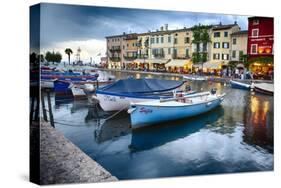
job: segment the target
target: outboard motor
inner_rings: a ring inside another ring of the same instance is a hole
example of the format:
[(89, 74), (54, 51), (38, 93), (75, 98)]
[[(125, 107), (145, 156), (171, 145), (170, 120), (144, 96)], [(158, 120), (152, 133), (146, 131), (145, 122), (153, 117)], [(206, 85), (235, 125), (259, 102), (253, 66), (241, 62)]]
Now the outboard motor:
[(191, 86), (190, 85), (186, 85), (185, 90), (187, 91), (191, 91)]
[(216, 94), (217, 89), (216, 88), (212, 88), (210, 92), (211, 92), (212, 95)]

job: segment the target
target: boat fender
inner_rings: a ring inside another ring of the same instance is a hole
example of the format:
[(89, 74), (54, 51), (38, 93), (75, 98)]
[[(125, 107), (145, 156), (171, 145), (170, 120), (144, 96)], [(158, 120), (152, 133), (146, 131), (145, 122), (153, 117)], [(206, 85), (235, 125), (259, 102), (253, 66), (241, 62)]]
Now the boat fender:
[(207, 107), (211, 105), (212, 103), (213, 102), (210, 102), (206, 103), (206, 105)]
[(131, 114), (132, 113), (137, 109), (133, 107), (132, 107), (128, 109), (127, 113)]

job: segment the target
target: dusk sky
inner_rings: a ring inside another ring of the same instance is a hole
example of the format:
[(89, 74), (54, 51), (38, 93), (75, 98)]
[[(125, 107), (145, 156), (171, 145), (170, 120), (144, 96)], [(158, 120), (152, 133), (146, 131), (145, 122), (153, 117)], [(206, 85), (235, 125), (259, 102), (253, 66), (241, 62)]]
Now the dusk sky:
[[(147, 32), (149, 30), (154, 31), (165, 24), (169, 24), (169, 29), (179, 29), (185, 27), (190, 27), (199, 23), (204, 24), (218, 24), (220, 21), (223, 24), (232, 24), (236, 20), (242, 30), (247, 29), (247, 16), (228, 15), (218, 14), (199, 13), (172, 11), (148, 10), (140, 9), (113, 8), (89, 6), (53, 4), (41, 4), (41, 52), (44, 53), (49, 50), (60, 51), (63, 56), (63, 61), (67, 61), (67, 57), (64, 53), (64, 48), (72, 48), (74, 54), (79, 46), (82, 50), (81, 57), (84, 62), (89, 62), (91, 56), (98, 64), (100, 57), (97, 56), (100, 52), (104, 57), (106, 48), (105, 36), (122, 34), (123, 32), (130, 33), (130, 32), (135, 33)], [(72, 62), (75, 58), (73, 54)]]

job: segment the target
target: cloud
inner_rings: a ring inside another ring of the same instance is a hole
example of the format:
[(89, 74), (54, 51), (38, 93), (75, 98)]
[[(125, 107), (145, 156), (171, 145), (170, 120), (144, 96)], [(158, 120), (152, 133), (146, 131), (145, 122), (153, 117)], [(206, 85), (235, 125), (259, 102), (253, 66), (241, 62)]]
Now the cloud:
[[(81, 51), (81, 55), (80, 56), (82, 61), (86, 62), (86, 63), (90, 62), (90, 58), (92, 58), (95, 63), (99, 63), (100, 61), (100, 57), (104, 56), (105, 56), (106, 48), (106, 41), (102, 40), (92, 39), (88, 40), (66, 41), (55, 43), (53, 44), (53, 48), (42, 48), (41, 51), (44, 54), (48, 51), (60, 52), (61, 53), (63, 57), (62, 61), (64, 61), (68, 62), (68, 57), (66, 53), (64, 52), (66, 48), (71, 48), (73, 52), (71, 56), (71, 62), (75, 61), (78, 47), (80, 47)], [(96, 55), (101, 54), (101, 56)]]

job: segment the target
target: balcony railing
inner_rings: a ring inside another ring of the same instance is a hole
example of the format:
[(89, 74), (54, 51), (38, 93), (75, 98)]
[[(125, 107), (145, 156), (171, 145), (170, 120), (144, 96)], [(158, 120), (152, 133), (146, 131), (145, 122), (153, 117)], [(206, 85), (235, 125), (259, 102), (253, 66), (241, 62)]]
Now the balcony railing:
[(147, 59), (148, 58), (148, 54), (138, 54), (137, 57), (139, 59)]
[(132, 61), (130, 60), (134, 60), (138, 58), (137, 56), (123, 56), (125, 60)]
[(119, 47), (115, 48), (112, 48), (108, 50), (112, 53), (117, 52), (117, 53), (121, 52), (121, 48)]
[(115, 62), (120, 62), (121, 60), (121, 58), (119, 57), (110, 57), (110, 59), (109, 57), (110, 61)]
[(160, 59), (165, 57), (165, 55), (163, 54), (153, 54), (154, 59), (155, 58), (159, 58)]
[(173, 54), (172, 58), (173, 56), (173, 59), (188, 59), (191, 57), (189, 55), (181, 54)]

